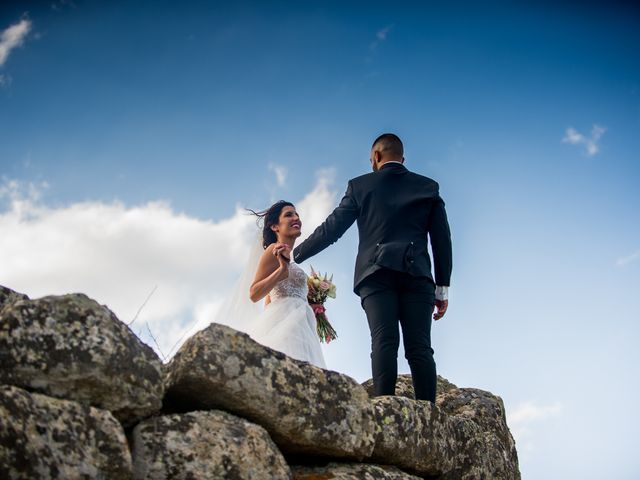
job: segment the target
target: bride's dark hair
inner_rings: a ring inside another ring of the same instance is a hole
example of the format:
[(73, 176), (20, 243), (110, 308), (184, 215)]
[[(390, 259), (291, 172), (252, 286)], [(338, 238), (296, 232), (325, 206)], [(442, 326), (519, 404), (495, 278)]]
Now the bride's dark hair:
[(246, 209), (258, 218), (258, 226), (262, 223), (263, 241), (263, 248), (266, 249), (271, 244), (277, 242), (277, 235), (271, 228), (272, 225), (278, 224), (280, 215), (284, 207), (288, 206), (295, 207), (291, 202), (280, 200), (267, 209), (257, 212), (250, 209)]

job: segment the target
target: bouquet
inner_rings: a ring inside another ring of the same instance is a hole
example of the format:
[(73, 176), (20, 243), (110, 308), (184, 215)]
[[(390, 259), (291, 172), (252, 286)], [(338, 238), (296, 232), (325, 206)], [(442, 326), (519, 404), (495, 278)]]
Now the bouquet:
[(328, 343), (337, 338), (337, 333), (330, 323), (326, 315), (326, 310), (324, 304), (328, 298), (336, 298), (336, 287), (332, 282), (333, 275), (328, 279), (326, 273), (322, 276), (311, 268), (311, 274), (308, 278), (308, 301), (310, 306), (314, 312), (317, 322), (317, 332), (320, 338), (320, 341)]

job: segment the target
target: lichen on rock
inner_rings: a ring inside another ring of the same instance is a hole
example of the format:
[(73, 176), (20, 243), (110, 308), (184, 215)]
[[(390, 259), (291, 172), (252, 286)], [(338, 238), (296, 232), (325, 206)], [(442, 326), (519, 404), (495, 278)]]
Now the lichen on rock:
[(83, 294), (70, 294), (61, 296), (49, 296), (34, 300), (20, 299), (8, 303), (0, 312), (0, 383), (15, 385), (29, 390), (110, 410), (125, 425), (130, 425), (159, 410), (163, 396), (162, 363), (150, 347), (141, 342), (111, 311)]
[(345, 458), (362, 459), (371, 453), (374, 443), (373, 410), (366, 391), (351, 377), (295, 360), (256, 342), (247, 335), (226, 326), (214, 323), (191, 338), (184, 344), (167, 367), (167, 404), (181, 410), (208, 409), (222, 409), (244, 417), (264, 427), (282, 450), (288, 453), (300, 453)]
[(173, 480), (201, 478), (221, 478), (238, 480), (267, 479), (291, 479), (291, 472), (284, 458), (266, 431), (261, 427), (241, 418), (222, 411), (210, 410), (158, 416), (143, 421), (133, 429), (133, 448), (134, 476), (135, 480)]
[(456, 450), (460, 445), (456, 444), (452, 425), (443, 411), (428, 401), (418, 401), (396, 396), (380, 396), (372, 399), (377, 422), (375, 448), (371, 458), (374, 462), (392, 464), (420, 475), (437, 476), (454, 469)]
[(398, 480), (418, 480), (421, 478), (403, 471), (394, 466), (351, 462), (349, 463), (332, 462), (322, 465), (292, 465), (293, 480)]
[[(82, 294), (45, 297), (37, 300), (0, 286), (0, 385), (0, 413), (0, 478), (119, 478), (160, 479), (227, 478), (232, 479), (275, 478), (306, 480), (337, 479), (412, 480), (418, 477), (443, 480), (520, 480), (515, 443), (508, 428), (501, 398), (489, 392), (471, 388), (460, 388), (439, 376), (436, 403), (414, 399), (411, 375), (399, 375), (396, 395), (371, 398), (373, 387), (371, 380), (361, 385), (347, 375), (313, 366), (257, 343), (246, 334), (215, 323), (188, 339), (167, 366), (108, 309)], [(124, 425), (133, 448), (133, 467), (123, 429)]]
[(28, 296), (24, 294), (15, 291), (1, 285), (0, 286), (0, 311), (5, 307), (3, 306), (8, 305), (18, 300), (28, 300)]
[[(466, 455), (465, 461), (459, 461), (454, 470), (445, 478), (450, 479), (471, 480), (487, 475), (496, 480), (520, 480), (519, 465), (515, 442), (507, 424), (505, 410), (502, 399), (488, 391), (472, 388), (454, 388), (437, 397), (437, 405), (459, 426), (455, 430), (460, 443), (467, 446), (460, 451)], [(465, 428), (464, 422), (471, 422), (477, 426), (478, 430)]]
[[(470, 480), (488, 478), (499, 480), (519, 480), (520, 476), (515, 443), (507, 425), (504, 406), (500, 397), (479, 389), (459, 388), (442, 377), (438, 377), (438, 391), (435, 405), (429, 402), (413, 400), (413, 388), (411, 375), (399, 375), (396, 392), (399, 396), (383, 396), (372, 398), (376, 413), (377, 425), (376, 445), (372, 458), (376, 461), (384, 461), (423, 475), (436, 476), (443, 480)], [(363, 383), (372, 395), (372, 380)]]
[[(411, 374), (398, 374), (396, 384), (395, 395), (412, 399), (415, 399), (414, 387)], [(439, 375), (437, 377), (437, 387), (436, 389), (437, 395), (441, 395), (453, 389), (457, 388), (457, 386), (450, 382), (445, 378)], [(362, 383), (363, 387), (367, 390), (368, 394), (372, 397), (374, 396), (373, 383), (373, 379), (369, 379)]]
[(48, 478), (85, 479), (105, 478), (117, 480), (130, 479), (132, 474), (130, 453), (122, 426), (109, 412), (70, 401), (58, 399), (35, 393), (30, 393), (18, 387), (3, 385), (0, 389), (0, 479), (44, 479)]

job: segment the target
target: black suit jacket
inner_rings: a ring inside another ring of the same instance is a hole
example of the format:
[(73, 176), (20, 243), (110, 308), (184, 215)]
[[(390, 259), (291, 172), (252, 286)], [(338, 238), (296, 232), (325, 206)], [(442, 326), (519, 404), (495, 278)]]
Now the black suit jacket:
[(400, 163), (387, 163), (378, 171), (357, 177), (349, 181), (346, 192), (339, 205), (313, 233), (293, 251), (293, 258), (297, 263), (301, 263), (337, 241), (357, 219), (359, 235), (359, 244), (354, 277), (354, 290), (357, 294), (362, 281), (377, 270), (383, 267), (417, 276), (427, 276), (433, 281), (427, 240), (430, 238), (434, 259), (435, 284), (449, 287), (452, 264), (452, 251), (450, 231), (443, 201), (439, 194), (439, 185), (434, 180), (409, 171)]

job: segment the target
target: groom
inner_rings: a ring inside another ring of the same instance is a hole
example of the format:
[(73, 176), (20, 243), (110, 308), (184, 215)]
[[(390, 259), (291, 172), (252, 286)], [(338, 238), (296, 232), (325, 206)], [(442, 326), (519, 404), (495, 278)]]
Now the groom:
[[(403, 145), (398, 136), (388, 133), (380, 136), (373, 143), (370, 156), (373, 172), (350, 180), (345, 194), (339, 205), (308, 239), (293, 250), (295, 262), (300, 263), (318, 253), (338, 240), (357, 219), (359, 235), (359, 246), (355, 269), (354, 291), (360, 298), (370, 326), (372, 372), (375, 395), (394, 395), (397, 376), (397, 355), (400, 337), (398, 323), (402, 328), (405, 354), (411, 370), (416, 399), (435, 401), (436, 389), (436, 369), (431, 346), (431, 320), (435, 305), (434, 321), (442, 318), (448, 307), (447, 294), (452, 266), (452, 251), (449, 227), (443, 201), (439, 194), (439, 184), (428, 178), (409, 171), (404, 165)], [(428, 247), (428, 237), (433, 251), (435, 281), (432, 275)]]

